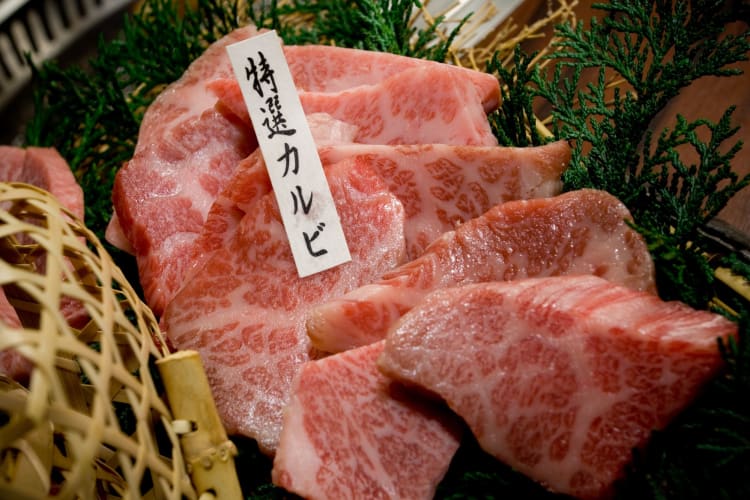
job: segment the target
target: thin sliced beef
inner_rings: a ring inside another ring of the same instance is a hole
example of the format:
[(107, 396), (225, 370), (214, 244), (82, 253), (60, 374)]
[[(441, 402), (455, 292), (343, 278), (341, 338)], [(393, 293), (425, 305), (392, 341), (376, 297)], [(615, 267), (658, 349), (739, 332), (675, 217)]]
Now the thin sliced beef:
[(737, 326), (722, 316), (692, 309), (679, 302), (664, 302), (653, 294), (635, 291), (593, 276), (567, 276), (476, 284), (434, 291), (393, 326), (378, 364), (384, 373), (441, 397), (466, 421), (483, 449), (552, 490), (583, 498), (599, 498), (611, 494), (614, 481), (621, 477), (634, 449), (645, 445), (653, 429), (661, 429), (695, 398), (703, 384), (718, 371), (722, 362), (716, 340), (734, 335)]
[(204, 263), (213, 256), (213, 252), (229, 244), (236, 235), (243, 217), (251, 210), (257, 202), (272, 191), (271, 184), (260, 149), (257, 149), (239, 163), (229, 181), (212, 205), (207, 216), (206, 221), (192, 246), (187, 251), (186, 259), (187, 265), (183, 267), (181, 275), (172, 288), (168, 296), (170, 301), (185, 282), (189, 280), (192, 275), (203, 267)]
[[(212, 204), (200, 234), (188, 252), (186, 259), (190, 264), (183, 269), (184, 274), (179, 282), (169, 295), (170, 300), (185, 279), (196, 269), (200, 268), (205, 260), (211, 257), (213, 252), (231, 240), (244, 214), (248, 212), (256, 201), (272, 190), (271, 183), (261, 151), (257, 149), (246, 158), (239, 162), (228, 182)], [(322, 146), (350, 143), (356, 128), (332, 118), (326, 114), (320, 113), (307, 116), (310, 129), (316, 144)], [(303, 169), (306, 160), (302, 158), (300, 163)]]
[(484, 109), (488, 114), (499, 105), (500, 93), (498, 79), (487, 73), (437, 62), (380, 52), (330, 46), (308, 45), (306, 46), (286, 46), (284, 49), (295, 84), (300, 91), (313, 92), (337, 92), (361, 86), (374, 85), (402, 72), (419, 67), (444, 67), (450, 69), (458, 78), (470, 81), (477, 90)]
[[(117, 218), (110, 224), (119, 224), (121, 231), (136, 254), (140, 278), (146, 300), (157, 315), (161, 314), (172, 292), (180, 284), (185, 269), (189, 264), (188, 251), (202, 228), (210, 206), (240, 160), (246, 157), (257, 145), (254, 134), (243, 124), (233, 123), (215, 108), (216, 98), (206, 87), (206, 82), (214, 79), (231, 77), (233, 71), (225, 49), (226, 45), (246, 39), (258, 33), (253, 27), (235, 30), (212, 45), (192, 63), (180, 79), (167, 87), (148, 109), (142, 122), (134, 156), (117, 174), (112, 195)], [(118, 234), (112, 228), (109, 234)]]
[[(321, 147), (319, 153), (323, 165), (329, 165), (345, 159), (353, 159), (365, 163), (376, 171), (402, 203), (405, 210), (405, 235), (408, 259), (421, 255), (427, 246), (445, 232), (453, 229), (461, 223), (481, 215), (495, 204), (511, 200), (549, 197), (560, 193), (561, 175), (569, 161), (571, 151), (565, 142), (561, 141), (544, 146), (521, 148), (456, 146), (440, 144), (420, 145), (374, 145), (340, 144)], [(196, 261), (222, 246), (231, 236), (234, 228), (253, 200), (272, 190), (261, 155), (257, 152), (240, 163), (231, 180), (212, 207), (202, 233), (195, 246)]]
[(322, 161), (328, 163), (351, 157), (355, 157), (367, 162), (384, 180), (405, 206), (406, 217), (405, 226), (408, 258), (413, 259), (422, 254), (427, 246), (447, 231), (455, 229), (459, 224), (479, 216), (497, 204), (512, 200), (550, 197), (559, 194), (561, 189), (561, 176), (570, 159), (570, 149), (566, 142), (561, 141), (544, 146), (521, 148), (504, 147), (456, 146), (436, 144), (393, 146), (373, 145), (344, 145), (322, 148), (320, 154)]
[[(84, 220), (84, 198), (82, 189), (76, 180), (67, 162), (56, 149), (36, 147), (22, 148), (10, 146), (0, 146), (0, 182), (20, 182), (33, 185), (49, 192), (80, 221)], [(0, 372), (18, 380), (24, 379), (31, 369), (31, 363), (15, 350), (5, 350), (0, 352)], [(68, 297), (62, 297), (60, 308), (71, 326), (82, 326), (88, 318), (80, 303)], [(20, 328), (21, 323), (15, 309), (10, 303), (4, 292), (0, 288), (0, 325), (7, 328)], [(39, 261), (40, 269), (45, 264), (43, 255)]]
[(43, 189), (53, 194), (58, 201), (76, 217), (80, 220), (84, 220), (84, 199), (82, 189), (76, 180), (67, 162), (56, 149), (52, 148), (35, 147), (21, 148), (10, 146), (0, 146), (0, 181), (7, 182), (23, 182)]
[[(108, 241), (136, 255), (141, 282), (147, 302), (158, 316), (181, 284), (186, 272), (191, 266), (190, 251), (206, 220), (211, 205), (228, 181), (236, 165), (257, 146), (256, 138), (248, 119), (238, 120), (237, 113), (247, 115), (237, 91), (232, 106), (217, 102), (216, 92), (209, 87), (211, 82), (231, 81), (239, 91), (224, 47), (253, 36), (258, 32), (252, 26), (236, 30), (214, 44), (188, 68), (184, 75), (160, 94), (144, 116), (134, 156), (117, 175), (113, 192), (115, 212), (107, 232)], [(370, 88), (382, 93), (381, 77), (394, 78), (401, 82), (389, 90), (398, 92), (411, 76), (398, 77), (411, 71), (446, 74), (438, 88), (448, 87), (459, 107), (441, 104), (440, 121), (453, 120), (459, 125), (462, 117), (484, 117), (484, 108), (494, 109), (499, 99), (499, 84), (491, 75), (443, 64), (380, 54), (323, 47), (286, 48), (294, 80), (304, 88), (315, 108), (307, 110), (308, 114), (333, 110), (351, 122), (352, 114), (342, 112), (353, 103), (332, 102), (327, 96), (337, 96), (354, 86), (359, 90), (347, 94), (351, 100), (376, 97), (372, 92), (364, 94), (359, 89)], [(473, 143), (481, 133), (485, 141), (492, 141), (485, 123), (461, 124), (463, 134)], [(377, 98), (385, 113), (394, 113), (394, 105), (386, 109), (387, 101), (401, 102), (392, 98)], [(378, 116), (360, 116), (360, 122), (369, 126)], [(421, 119), (426, 119), (425, 108), (420, 106)], [(362, 60), (354, 62), (347, 58), (354, 55)], [(357, 137), (370, 132), (358, 129)], [(320, 78), (335, 75), (335, 79)]]
[[(491, 130), (483, 104), (483, 100), (473, 82), (457, 72), (450, 65), (430, 65), (416, 67), (396, 74), (377, 84), (361, 86), (336, 92), (300, 92), (300, 101), (306, 114), (326, 113), (343, 122), (354, 125), (357, 129), (353, 142), (367, 144), (424, 144), (437, 143), (457, 145), (496, 146), (497, 140)], [(237, 81), (231, 78), (213, 80), (209, 85), (219, 100), (219, 110), (246, 124), (251, 124), (248, 112)]]
[(327, 176), (353, 261), (302, 279), (298, 276), (273, 194), (264, 195), (243, 217), (233, 238), (213, 255), (185, 284), (165, 311), (162, 322), (169, 340), (179, 349), (195, 349), (201, 353), (219, 411), (228, 432), (242, 434), (256, 439), (262, 450), (270, 454), (277, 448), (283, 408), (287, 401), (292, 379), (302, 364), (316, 355), (306, 335), (304, 321), (309, 309), (312, 305), (376, 279), (403, 260), (405, 253), (403, 234), (403, 208), (373, 171), (355, 162), (341, 162), (326, 169)]
[(388, 273), (378, 282), (366, 285), (317, 307), (312, 311), (307, 324), (310, 337), (317, 348), (330, 352), (337, 352), (382, 339), (393, 322), (419, 302), (426, 294), (435, 289), (470, 283), (567, 274), (594, 274), (638, 290), (655, 291), (653, 263), (644, 242), (638, 233), (628, 226), (629, 212), (623, 204), (606, 192), (594, 190), (580, 190), (545, 199), (511, 201), (496, 206), (478, 218), (470, 220), (432, 243), (421, 256)]
[(326, 112), (345, 122), (355, 124), (360, 130), (354, 142), (373, 144), (421, 144), (438, 143), (460, 145), (497, 146), (497, 140), (492, 132), (482, 102), (482, 98), (471, 81), (457, 74), (450, 66), (443, 65), (432, 67), (419, 67), (402, 72), (376, 85), (361, 87), (336, 93), (302, 93), (300, 97), (305, 113)]
[(384, 347), (380, 342), (304, 364), (294, 381), (289, 404), (285, 410), (280, 443), (274, 461), (272, 476), (274, 483), (306, 499), (431, 499), (459, 445), (461, 425), (454, 415), (413, 395), (378, 371), (375, 362)]

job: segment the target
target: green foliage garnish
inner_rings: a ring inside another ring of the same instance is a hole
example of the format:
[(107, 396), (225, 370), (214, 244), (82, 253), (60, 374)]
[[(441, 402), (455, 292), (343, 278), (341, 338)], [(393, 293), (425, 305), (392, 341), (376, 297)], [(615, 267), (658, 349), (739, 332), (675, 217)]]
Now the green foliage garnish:
[(499, 109), (495, 112), (489, 115), (490, 124), (500, 144), (506, 146), (534, 146), (543, 144), (546, 140), (540, 133), (536, 125), (536, 118), (534, 110), (532, 86), (539, 76), (539, 72), (531, 65), (534, 55), (529, 56), (523, 53), (519, 45), (515, 48), (513, 58), (513, 64), (507, 68), (503, 66), (497, 53), (487, 62), (487, 72), (496, 74), (501, 82), (505, 83), (501, 88), (501, 101)]
[[(742, 9), (727, 7), (723, 1), (678, 2), (615, 0), (608, 4), (595, 4), (608, 15), (602, 21), (593, 18), (589, 27), (564, 25), (557, 27), (557, 50), (549, 57), (554, 64), (546, 71), (528, 65), (524, 57), (517, 54), (513, 75), (493, 65), (489, 66), (509, 88), (505, 96), (513, 107), (504, 107), (494, 122), (500, 142), (539, 143), (539, 137), (518, 137), (519, 123), (534, 131), (530, 104), (538, 99), (551, 107), (551, 128), (555, 137), (569, 140), (574, 147), (571, 165), (564, 175), (565, 189), (595, 188), (609, 191), (629, 207), (639, 231), (647, 238), (657, 267), (659, 290), (664, 299), (678, 299), (704, 309), (713, 295), (711, 287), (713, 270), (706, 257), (706, 245), (698, 230), (714, 217), (734, 194), (750, 184), (750, 175), (739, 178), (730, 166), (742, 142), (729, 143), (738, 129), (731, 124), (732, 107), (725, 112), (717, 124), (703, 118), (692, 122), (679, 115), (672, 129), (659, 132), (656, 137), (649, 127), (660, 112), (686, 86), (703, 76), (730, 76), (738, 73), (731, 65), (747, 59), (750, 43), (748, 31), (737, 36), (723, 33), (726, 25), (741, 20)], [(698, 159), (692, 165), (683, 160), (691, 150)]]
[(465, 18), (446, 35), (439, 30), (446, 16), (440, 16), (423, 28), (416, 28), (410, 21), (414, 15), (414, 9), (423, 7), (418, 0), (294, 0), (287, 2), (278, 2), (274, 0), (259, 1), (249, 15), (257, 26), (276, 30), (287, 44), (330, 44), (346, 47), (383, 52), (443, 62), (447, 57), (450, 46), (469, 16)]
[[(444, 62), (447, 57), (450, 46), (464, 24), (468, 20), (468, 16), (449, 32), (445, 34), (440, 31), (445, 16), (440, 16), (423, 28), (417, 28), (410, 21), (414, 15), (414, 9), (423, 7), (418, 0), (296, 0), (281, 3), (273, 0), (261, 2), (251, 13), (251, 17), (257, 26), (275, 29), (287, 44), (317, 43), (384, 52)], [(295, 21), (301, 18), (307, 21), (301, 25)]]

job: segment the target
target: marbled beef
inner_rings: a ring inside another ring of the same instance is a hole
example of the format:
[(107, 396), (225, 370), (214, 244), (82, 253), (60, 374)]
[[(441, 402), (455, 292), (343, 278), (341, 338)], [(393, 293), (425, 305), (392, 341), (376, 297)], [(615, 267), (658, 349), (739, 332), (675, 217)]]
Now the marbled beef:
[(130, 243), (129, 247), (136, 255), (140, 279), (146, 301), (157, 315), (161, 314), (173, 290), (181, 283), (185, 268), (189, 266), (188, 251), (201, 231), (209, 208), (238, 163), (257, 147), (257, 142), (253, 133), (243, 124), (234, 123), (215, 109), (216, 97), (206, 87), (206, 82), (216, 78), (229, 78), (233, 73), (225, 48), (229, 44), (249, 38), (258, 32), (254, 27), (238, 29), (216, 42), (191, 64), (181, 78), (162, 91), (145, 113), (140, 128), (134, 156), (116, 175), (113, 190), (113, 202), (116, 214), (110, 224), (120, 226), (108, 229), (110, 235), (122, 235)]
[[(484, 98), (471, 79), (467, 79), (452, 66), (441, 64), (415, 67), (396, 74), (376, 84), (361, 86), (336, 92), (301, 92), (299, 97), (305, 114), (326, 113), (341, 121), (354, 125), (358, 129), (353, 142), (367, 144), (414, 144), (437, 143), (460, 145), (494, 146), (498, 143), (491, 130), (483, 104)], [(219, 107), (227, 116), (251, 126), (250, 118), (237, 80), (232, 77), (210, 81), (210, 89), (217, 95)], [(429, 86), (430, 92), (424, 91)]]
[[(213, 203), (207, 215), (205, 224), (191, 247), (186, 249), (185, 264), (181, 269), (180, 279), (175, 281), (165, 293), (169, 301), (190, 275), (202, 266), (204, 261), (210, 258), (213, 252), (221, 247), (232, 239), (242, 218), (261, 197), (271, 192), (272, 188), (265, 162), (260, 149), (256, 149), (253, 153), (239, 162), (232, 175)], [(325, 146), (350, 143), (356, 128), (333, 118), (326, 114), (320, 113), (308, 115), (308, 123), (316, 145)], [(306, 160), (302, 158), (300, 163), (303, 168)]]
[(306, 499), (432, 499), (438, 482), (443, 478), (458, 447), (462, 426), (455, 415), (412, 394), (380, 373), (374, 363), (383, 348), (383, 341), (303, 364), (294, 382), (289, 403), (285, 411), (280, 443), (274, 461), (272, 476), (274, 483)]
[[(319, 155), (324, 166), (346, 159), (353, 159), (365, 163), (375, 171), (403, 204), (405, 212), (405, 235), (408, 260), (419, 256), (432, 241), (461, 223), (481, 215), (495, 204), (511, 200), (549, 197), (560, 193), (561, 175), (569, 162), (570, 150), (566, 142), (560, 141), (543, 146), (522, 148), (457, 146), (441, 144), (407, 145), (381, 145), (337, 144), (320, 146)], [(239, 164), (229, 183), (213, 204), (202, 232), (193, 249), (195, 266), (230, 239), (240, 219), (256, 199), (272, 189), (261, 154), (257, 151)], [(318, 145), (330, 142), (320, 138)]]
[(388, 273), (378, 282), (369, 284), (314, 308), (308, 321), (308, 332), (315, 346), (324, 351), (337, 352), (382, 339), (391, 324), (434, 289), (469, 283), (566, 274), (594, 274), (638, 290), (655, 291), (653, 263), (643, 238), (626, 223), (631, 218), (627, 208), (612, 195), (599, 190), (580, 190), (549, 198), (506, 202), (448, 232), (431, 244), (421, 256)]
[[(193, 62), (182, 77), (163, 91), (149, 108), (142, 123), (134, 157), (117, 173), (113, 193), (115, 212), (107, 232), (110, 242), (136, 255), (141, 282), (147, 302), (158, 316), (179, 287), (192, 262), (190, 250), (204, 225), (211, 205), (230, 178), (235, 166), (256, 147), (257, 143), (248, 119), (238, 120), (236, 114), (246, 114), (225, 49), (227, 45), (256, 35), (256, 28), (247, 27), (236, 30), (209, 47), (205, 53)], [(460, 105), (430, 101), (417, 103), (421, 120), (445, 124), (447, 119), (460, 124), (462, 117), (474, 119), (460, 131), (470, 143), (494, 143), (485, 118), (485, 110), (494, 109), (499, 99), (499, 84), (494, 76), (450, 65), (391, 55), (318, 46), (314, 48), (285, 48), (294, 81), (302, 88), (303, 100), (308, 103), (306, 113), (328, 112), (346, 123), (358, 116), (357, 126), (367, 124), (367, 130), (357, 128), (357, 141), (370, 133), (370, 142), (395, 141), (394, 135), (373, 135), (373, 125), (395, 113), (407, 118), (412, 115), (402, 96), (398, 100), (384, 92), (405, 92), (411, 77), (398, 76), (413, 71), (417, 77), (438, 78), (431, 86), (443, 89)], [(226, 103), (218, 102), (216, 92), (222, 88), (222, 82), (230, 83), (236, 91)], [(433, 134), (442, 133), (459, 140), (456, 128), (432, 128)], [(418, 135), (411, 139), (405, 135), (404, 141), (421, 142)], [(420, 129), (413, 125), (401, 128), (407, 132)], [(347, 58), (354, 55), (362, 59), (355, 62)], [(422, 95), (422, 85), (413, 82)], [(374, 114), (366, 116), (359, 114), (362, 110)], [(369, 103), (356, 102), (365, 97)], [(436, 136), (433, 142), (443, 142)]]
[[(0, 146), (0, 182), (20, 182), (33, 185), (49, 192), (57, 198), (61, 205), (67, 209), (79, 220), (84, 220), (84, 199), (83, 192), (67, 162), (56, 149), (36, 147), (22, 148), (10, 146)], [(15, 350), (2, 350), (0, 354), (0, 372), (16, 379), (22, 379), (27, 376), (31, 368), (30, 362)], [(88, 317), (78, 302), (63, 296), (60, 306), (67, 320), (74, 326), (81, 326)], [(0, 325), (10, 328), (22, 327), (15, 309), (9, 302), (5, 294), (0, 288)], [(41, 257), (40, 265), (44, 265)]]
[(339, 92), (357, 87), (378, 84), (395, 75), (418, 67), (425, 68), (441, 67), (450, 69), (457, 78), (471, 82), (478, 94), (483, 108), (487, 114), (497, 108), (500, 98), (500, 91), (498, 79), (487, 73), (428, 60), (398, 55), (385, 52), (378, 52), (332, 46), (307, 45), (303, 46), (286, 46), (284, 50), (296, 87), (302, 92)]
[(435, 291), (409, 312), (390, 331), (378, 366), (388, 375), (436, 394), (467, 422), (483, 449), (552, 490), (581, 498), (600, 498), (612, 493), (613, 482), (621, 477), (634, 449), (645, 444), (653, 429), (661, 429), (694, 399), (704, 383), (717, 372), (722, 362), (716, 339), (735, 335), (736, 325), (718, 314), (694, 310), (679, 302), (664, 302), (653, 294), (635, 291), (594, 276), (566, 276), (475, 284)]
[(53, 194), (58, 201), (76, 217), (80, 220), (84, 220), (84, 199), (82, 189), (76, 180), (67, 162), (55, 148), (35, 147), (21, 148), (10, 146), (0, 146), (0, 181), (7, 182), (22, 182), (39, 187)]
[(402, 205), (372, 170), (359, 163), (342, 161), (325, 170), (353, 261), (301, 279), (298, 275), (273, 193), (262, 196), (242, 218), (232, 239), (220, 249), (184, 285), (167, 308), (161, 321), (168, 338), (178, 349), (195, 349), (201, 353), (220, 415), (229, 433), (238, 433), (254, 438), (264, 452), (273, 453), (277, 446), (284, 406), (287, 402), (292, 379), (302, 364), (316, 356), (306, 335), (304, 321), (310, 306), (376, 279), (405, 258)]
[(392, 192), (398, 196), (405, 208), (405, 233), (408, 259), (413, 259), (422, 254), (428, 245), (446, 232), (454, 229), (465, 221), (478, 217), (497, 204), (513, 200), (549, 197), (559, 194), (562, 187), (561, 177), (570, 160), (570, 148), (566, 142), (560, 141), (543, 146), (518, 148), (510, 147), (455, 146), (444, 144), (400, 145), (395, 146), (350, 144), (321, 148), (320, 155), (322, 162), (328, 163), (351, 157), (366, 161), (384, 180)]

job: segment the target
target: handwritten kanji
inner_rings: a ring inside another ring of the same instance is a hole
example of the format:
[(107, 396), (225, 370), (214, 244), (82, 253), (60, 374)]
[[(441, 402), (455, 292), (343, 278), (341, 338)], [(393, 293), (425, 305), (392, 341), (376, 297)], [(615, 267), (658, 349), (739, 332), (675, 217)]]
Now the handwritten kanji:
[(268, 63), (264, 54), (258, 51), (259, 61), (257, 66), (254, 59), (250, 57), (246, 58), (250, 66), (245, 66), (245, 70), (246, 80), (252, 82), (252, 87), (260, 97), (264, 97), (264, 92), (262, 84), (269, 86), (269, 90), (274, 93), (278, 93), (273, 70)]
[(287, 119), (283, 114), (281, 109), (281, 105), (278, 94), (266, 98), (266, 108), (260, 108), (261, 111), (269, 116), (264, 119), (262, 123), (269, 132), (268, 138), (271, 139), (277, 134), (289, 136), (296, 134), (296, 129), (288, 128)]
[(307, 232), (303, 232), (303, 235), (307, 250), (314, 257), (319, 257), (328, 253), (327, 249), (321, 249), (316, 251), (312, 249), (312, 244), (320, 235), (325, 227), (325, 222), (320, 222), (317, 226), (317, 230), (313, 232), (311, 237)]

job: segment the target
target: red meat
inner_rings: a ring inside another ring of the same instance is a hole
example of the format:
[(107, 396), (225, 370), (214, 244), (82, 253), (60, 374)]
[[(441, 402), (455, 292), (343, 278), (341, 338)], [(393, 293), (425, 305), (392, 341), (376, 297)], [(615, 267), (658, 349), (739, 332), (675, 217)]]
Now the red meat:
[[(20, 182), (33, 185), (49, 192), (80, 221), (84, 220), (84, 201), (83, 192), (65, 159), (53, 148), (30, 147), (25, 149), (9, 146), (0, 146), (0, 179), (4, 182)], [(18, 380), (24, 379), (31, 369), (31, 363), (16, 351), (12, 350), (0, 351), (0, 372)], [(60, 306), (67, 320), (74, 326), (81, 326), (89, 318), (79, 302), (68, 297), (63, 297)], [(5, 294), (0, 288), (0, 324), (6, 327), (15, 328), (21, 327), (21, 323), (15, 309), (9, 302)], [(38, 262), (43, 267), (44, 258)]]
[[(321, 147), (319, 151), (322, 164), (329, 165), (348, 158), (364, 162), (376, 172), (403, 204), (405, 211), (405, 234), (408, 259), (418, 257), (432, 241), (462, 223), (480, 215), (497, 203), (512, 200), (547, 197), (559, 194), (561, 183), (560, 176), (569, 162), (570, 148), (565, 142), (561, 141), (544, 146), (520, 148), (455, 146), (436, 144), (387, 146), (383, 145), (340, 144)], [(271, 191), (271, 184), (261, 154), (256, 152), (241, 162), (225, 189), (212, 206), (202, 232), (193, 249), (195, 266), (230, 239), (242, 216), (257, 198)]]
[(178, 287), (189, 264), (188, 252), (203, 227), (209, 208), (239, 162), (258, 146), (254, 134), (243, 124), (233, 123), (215, 109), (216, 98), (206, 87), (206, 82), (216, 78), (228, 78), (234, 73), (225, 50), (226, 45), (251, 37), (258, 32), (249, 27), (234, 31), (211, 46), (192, 63), (181, 78), (167, 87), (149, 107), (143, 119), (134, 156), (117, 174), (112, 192), (116, 216), (111, 223), (119, 225), (119, 231), (114, 226), (107, 232), (112, 235), (122, 234), (136, 255), (141, 283), (146, 300), (157, 315), (161, 313), (172, 293)]
[(428, 293), (435, 289), (470, 283), (566, 274), (594, 274), (638, 290), (655, 291), (653, 263), (643, 238), (625, 222), (631, 217), (625, 206), (605, 191), (581, 190), (550, 198), (506, 202), (446, 233), (428, 247), (423, 255), (386, 274), (379, 282), (369, 284), (315, 308), (308, 322), (308, 332), (315, 346), (329, 352), (336, 352), (382, 339), (393, 322), (415, 305)]
[(679, 302), (664, 302), (653, 294), (632, 290), (593, 276), (567, 276), (475, 284), (435, 291), (402, 318), (389, 333), (379, 366), (385, 374), (436, 394), (467, 422), (483, 449), (552, 490), (582, 498), (598, 498), (612, 493), (613, 482), (621, 476), (634, 448), (644, 445), (653, 429), (661, 429), (693, 400), (704, 383), (716, 374), (722, 363), (716, 340), (736, 334), (736, 325), (718, 314), (694, 310)]
[(285, 412), (279, 448), (275, 457), (272, 475), (274, 483), (306, 499), (360, 499), (364, 498), (429, 499), (433, 497), (437, 485), (443, 477), (458, 446), (462, 427), (456, 417), (438, 405), (432, 405), (410, 393), (381, 374), (374, 364), (383, 347), (381, 342), (304, 364), (294, 382), (289, 403)]
[[(225, 49), (227, 45), (254, 36), (258, 31), (248, 26), (235, 31), (214, 44), (188, 68), (182, 78), (164, 90), (149, 108), (142, 123), (134, 157), (117, 173), (113, 193), (115, 212), (107, 232), (110, 242), (136, 255), (141, 282), (147, 302), (158, 316), (181, 285), (185, 275), (192, 265), (191, 250), (206, 221), (210, 207), (229, 180), (236, 165), (253, 151), (257, 143)], [(293, 78), (304, 90), (301, 95), (308, 116), (324, 112), (352, 127), (355, 142), (446, 142), (474, 144), (497, 144), (486, 121), (486, 110), (495, 108), (499, 99), (499, 84), (493, 76), (450, 65), (376, 53), (319, 46), (315, 48), (285, 48)], [(429, 79), (431, 87), (440, 92), (422, 93), (424, 79)], [(386, 130), (376, 130), (385, 120), (390, 123)], [(420, 99), (411, 104), (406, 92)], [(356, 56), (365, 60), (353, 62), (347, 56)]]
[(403, 236), (403, 208), (373, 171), (363, 165), (352, 162), (342, 162), (327, 168), (327, 176), (352, 257), (352, 262), (300, 279), (297, 273), (275, 199), (270, 193), (260, 198), (241, 220), (233, 238), (214, 254), (185, 284), (165, 311), (162, 323), (171, 342), (179, 349), (195, 349), (201, 353), (221, 417), (229, 433), (238, 433), (255, 438), (264, 452), (273, 453), (278, 443), (283, 408), (287, 401), (292, 379), (302, 364), (316, 356), (305, 333), (304, 321), (310, 307), (322, 300), (336, 296), (375, 279), (403, 260), (405, 251)]

